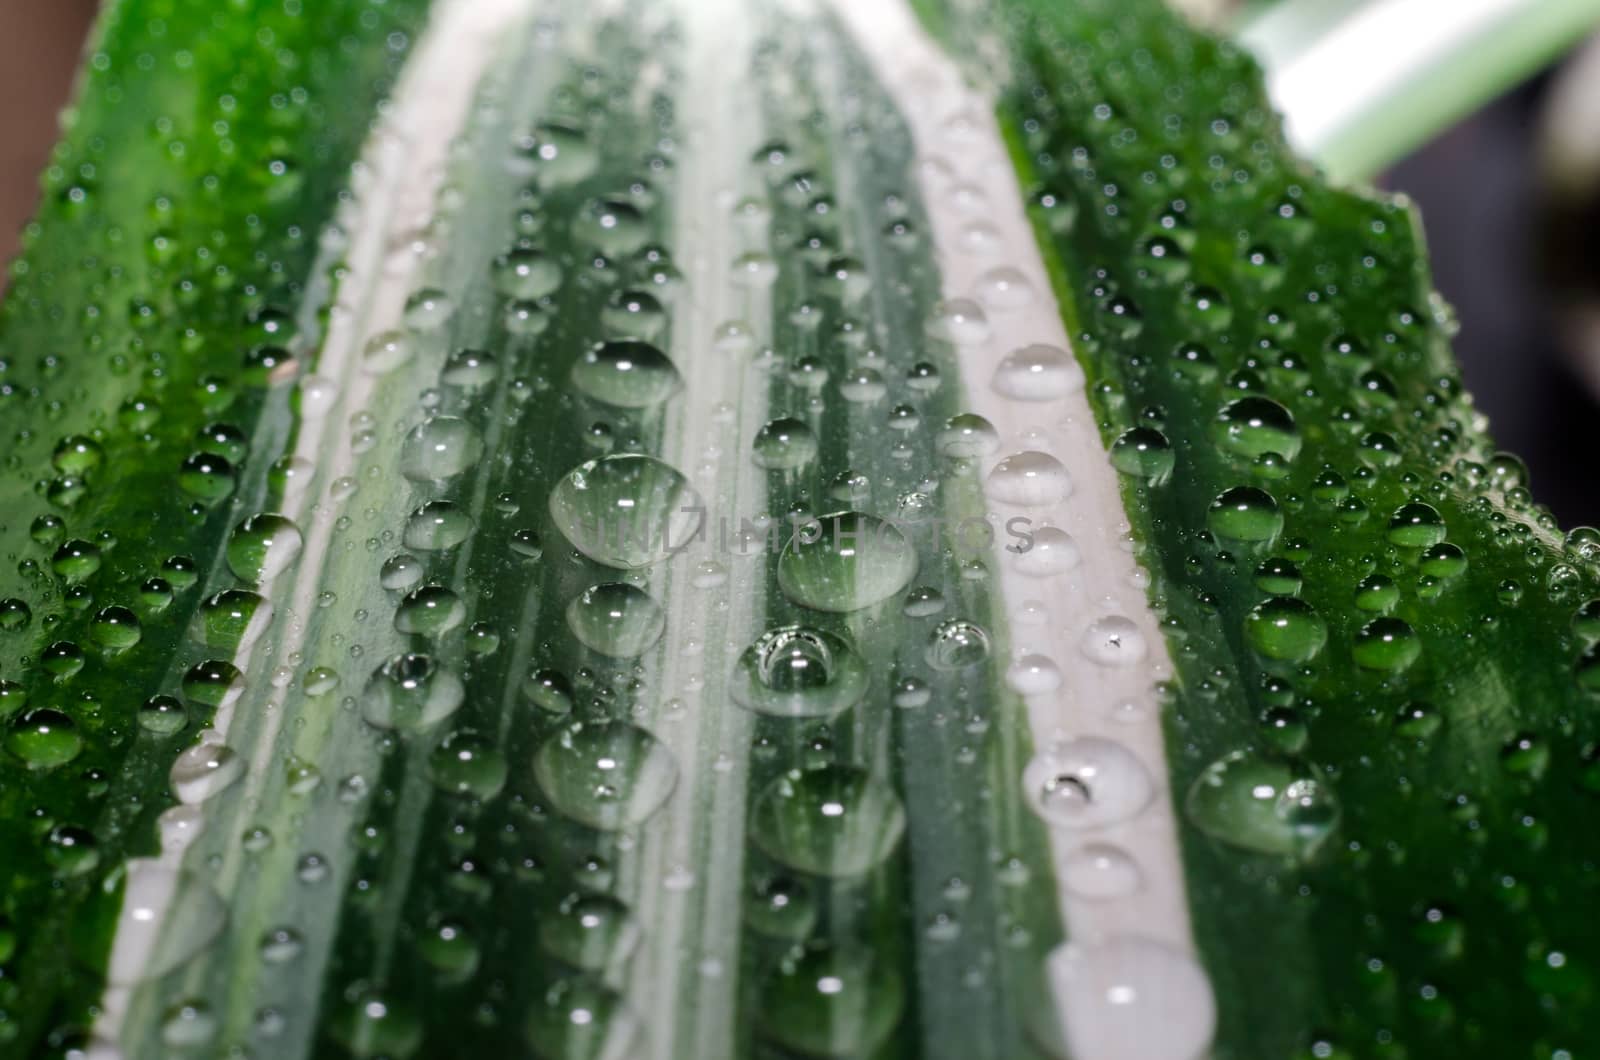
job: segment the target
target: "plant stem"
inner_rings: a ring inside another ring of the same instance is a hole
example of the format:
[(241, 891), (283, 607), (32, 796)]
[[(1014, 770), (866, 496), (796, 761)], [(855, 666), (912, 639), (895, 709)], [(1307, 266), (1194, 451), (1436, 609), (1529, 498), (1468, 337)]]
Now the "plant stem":
[(1376, 0), (1354, 5), (1318, 0), (1287, 0), (1239, 27), (1239, 38), (1266, 67), (1270, 96), (1285, 118), (1288, 139), (1338, 181), (1362, 181), (1499, 92), (1532, 73), (1600, 23), (1600, 0)]

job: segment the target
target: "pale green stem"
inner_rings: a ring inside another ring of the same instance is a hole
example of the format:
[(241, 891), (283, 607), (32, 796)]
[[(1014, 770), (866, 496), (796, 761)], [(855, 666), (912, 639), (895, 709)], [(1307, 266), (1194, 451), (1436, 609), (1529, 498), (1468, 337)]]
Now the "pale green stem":
[(1536, 71), (1600, 24), (1600, 0), (1373, 0), (1354, 4), (1332, 0), (1286, 0), (1248, 21), (1239, 29), (1238, 38), (1263, 62), (1272, 101), (1285, 116), (1286, 132), (1297, 150), (1319, 163), (1336, 181), (1361, 182), (1497, 94)]

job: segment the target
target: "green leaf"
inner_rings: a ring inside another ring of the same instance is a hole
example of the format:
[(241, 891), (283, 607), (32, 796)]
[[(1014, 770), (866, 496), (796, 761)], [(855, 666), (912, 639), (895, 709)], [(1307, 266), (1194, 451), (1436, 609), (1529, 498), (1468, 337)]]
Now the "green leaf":
[(870, 1057), (1567, 1055), (1588, 1037), (1594, 934), (1575, 915), (1592, 888), (1580, 827), (1591, 796), (1597, 532), (1558, 533), (1460, 391), (1411, 214), (1334, 188), (1289, 155), (1244, 53), (1187, 29), (1152, 1), (918, 5), (952, 51), (941, 54), (903, 6), (513, 2), (236, 3), (204, 15), (154, 0), (110, 4), (0, 319), (0, 400), (8, 418), (0, 608), (0, 1055)]

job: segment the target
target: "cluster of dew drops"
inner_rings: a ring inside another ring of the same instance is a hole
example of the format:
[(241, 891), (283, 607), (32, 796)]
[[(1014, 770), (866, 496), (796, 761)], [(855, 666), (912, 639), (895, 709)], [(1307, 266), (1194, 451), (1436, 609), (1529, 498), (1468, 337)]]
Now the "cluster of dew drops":
[[(1427, 289), (1406, 207), (1324, 187), (1283, 149), (1272, 116), (1253, 90), (1248, 60), (1225, 45), (1103, 14), (1086, 17), (1103, 31), (1067, 41), (1043, 34), (1011, 106), (1033, 173), (1032, 218), (1069, 264), (1091, 397), (1145, 537), (1144, 560), (1156, 574), (1153, 597), (1182, 679), (1167, 689), (1177, 773), (1193, 778), (1180, 800), (1188, 823), (1223, 848), (1249, 853), (1235, 896), (1268, 879), (1267, 864), (1353, 871), (1363, 852), (1431, 819), (1444, 834), (1482, 812), (1471, 784), (1493, 783), (1546, 810), (1563, 789), (1546, 778), (1558, 766), (1584, 790), (1600, 790), (1600, 749), (1575, 721), (1600, 683), (1600, 603), (1594, 597), (1600, 532), (1583, 526), (1562, 534), (1550, 513), (1534, 503), (1522, 461), (1493, 449), (1447, 358), (1450, 312)], [(1372, 918), (1392, 916), (1432, 953), (1436, 939), (1463, 926), (1442, 896), (1476, 856), (1483, 874), (1513, 884), (1514, 841), (1457, 863), (1413, 868), (1403, 886), (1372, 900)], [(1439, 781), (1437, 801), (1406, 800), (1429, 750), (1481, 733), (1499, 774), (1480, 775), (1475, 765)], [(1513, 703), (1489, 718), (1469, 674), (1478, 652), (1514, 659)], [(1572, 963), (1557, 938), (1528, 941), (1535, 991)], [(1142, 43), (1167, 33), (1183, 39), (1189, 76), (1176, 87)], [(1426, 968), (1415, 974), (1418, 1012), (1447, 1027), (1450, 997)], [(1343, 796), (1362, 799), (1359, 827), (1350, 829)], [(1511, 832), (1550, 826), (1530, 809)]]

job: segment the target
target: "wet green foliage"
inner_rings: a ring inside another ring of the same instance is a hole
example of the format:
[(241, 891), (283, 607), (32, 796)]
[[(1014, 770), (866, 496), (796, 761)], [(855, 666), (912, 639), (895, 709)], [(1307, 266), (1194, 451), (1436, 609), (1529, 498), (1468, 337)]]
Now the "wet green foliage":
[(1582, 912), (1597, 895), (1588, 819), (1597, 774), (1592, 621), (1600, 556), (1592, 529), (1562, 533), (1530, 494), (1524, 465), (1494, 448), (1449, 356), (1450, 312), (1433, 294), (1416, 218), (1404, 205), (1329, 186), (1286, 149), (1253, 63), (1235, 47), (1195, 33), (1152, 3), (1017, 3), (1003, 4), (1015, 70), (1000, 113), (1007, 124), (1108, 444), (1131, 455), (1118, 463), (1179, 674), (1170, 688), (1167, 725), (1196, 932), (1220, 1005), (1217, 1056), (1574, 1055), (1597, 1036), (1594, 982), (1600, 932)]

